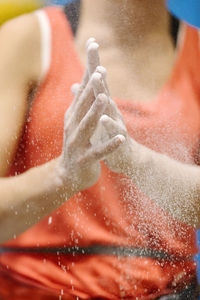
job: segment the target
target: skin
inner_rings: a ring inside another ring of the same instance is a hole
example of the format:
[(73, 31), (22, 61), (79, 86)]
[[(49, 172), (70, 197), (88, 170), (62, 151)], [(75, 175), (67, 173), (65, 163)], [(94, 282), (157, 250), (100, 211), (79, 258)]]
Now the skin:
[(174, 64), (175, 54), (174, 48), (169, 29), (169, 17), (165, 7), (165, 0), (129, 0), (125, 1), (119, 0), (104, 0), (98, 1), (82, 0), (80, 21), (75, 40), (76, 49), (84, 66), (86, 61), (85, 50), (85, 42), (90, 36), (95, 37), (100, 46), (99, 51), (101, 59), (101, 63), (107, 70), (108, 75), (107, 79), (111, 95), (116, 98), (132, 100), (133, 99), (139, 102), (148, 102), (155, 98), (171, 73)]
[[(100, 175), (99, 163), (103, 158), (111, 171), (123, 173), (131, 178), (147, 194), (160, 205), (182, 221), (198, 227), (200, 223), (200, 215), (198, 211), (199, 177), (199, 169), (192, 166), (186, 166), (174, 161), (163, 155), (154, 152), (138, 144), (129, 137), (121, 115), (110, 95), (126, 98), (138, 99), (142, 102), (147, 101), (156, 95), (170, 74), (174, 59), (174, 52), (168, 28), (168, 18), (164, 5), (164, 1), (154, 1), (154, 9), (149, 11), (149, 0), (126, 1), (127, 5), (122, 7), (122, 1), (110, 0), (94, 1), (84, 0), (82, 9), (81, 22), (76, 41), (77, 50), (82, 60), (87, 61), (85, 74), (81, 85), (75, 85), (72, 89), (75, 95), (74, 100), (67, 112), (64, 124), (64, 133), (63, 150), (60, 157), (42, 166), (32, 169), (21, 175), (11, 178), (5, 178), (13, 159), (22, 132), (29, 106), (28, 97), (31, 90), (40, 84), (41, 73), (40, 32), (37, 17), (33, 14), (20, 17), (5, 24), (0, 30), (0, 159), (0, 224), (1, 228), (6, 228), (5, 232), (1, 231), (0, 242), (3, 242), (24, 231), (63, 203), (77, 192), (93, 185)], [(108, 71), (109, 77), (107, 82), (105, 70), (99, 67), (98, 45), (93, 38), (88, 41), (86, 56), (85, 52), (85, 41), (90, 36), (95, 36), (101, 44), (101, 59)], [(142, 11), (140, 20), (140, 14), (135, 15), (138, 8)], [(104, 26), (104, 30), (98, 31), (99, 25)], [(110, 47), (104, 42), (108, 39)], [(143, 61), (148, 55), (148, 61)], [(139, 38), (143, 32), (143, 39)]]

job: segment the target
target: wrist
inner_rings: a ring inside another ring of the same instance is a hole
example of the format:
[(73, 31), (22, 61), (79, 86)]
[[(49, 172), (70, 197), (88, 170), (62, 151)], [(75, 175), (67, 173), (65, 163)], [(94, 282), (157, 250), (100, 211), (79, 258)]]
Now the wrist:
[(139, 148), (140, 146), (136, 141), (129, 137), (126, 143), (126, 145), (122, 145), (122, 147), (126, 146), (126, 151), (122, 151), (123, 155), (122, 161), (123, 163), (121, 167), (122, 170), (125, 175), (132, 178), (133, 177), (135, 176), (136, 169), (138, 169), (140, 164), (141, 159), (140, 156), (141, 152)]
[(73, 174), (73, 170), (71, 170), (71, 168), (64, 167), (63, 158), (60, 156), (55, 160), (54, 169), (52, 173), (51, 180), (50, 178), (53, 189), (60, 195), (63, 195), (66, 201), (66, 197), (68, 199), (71, 197), (80, 190), (80, 188), (78, 184), (79, 183), (72, 179), (74, 178)]

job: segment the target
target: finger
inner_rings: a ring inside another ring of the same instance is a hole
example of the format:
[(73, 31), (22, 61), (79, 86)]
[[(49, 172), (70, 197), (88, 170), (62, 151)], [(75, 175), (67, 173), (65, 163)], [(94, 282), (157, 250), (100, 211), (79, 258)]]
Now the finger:
[(74, 96), (73, 100), (70, 106), (70, 109), (73, 111), (80, 99), (81, 95), (83, 92), (88, 82), (89, 77), (87, 69), (84, 73), (81, 84), (76, 83), (71, 86), (71, 91)]
[(100, 60), (98, 52), (99, 45), (95, 42), (91, 42), (87, 48), (87, 65), (89, 76), (90, 77), (95, 71), (98, 65), (100, 65)]
[(94, 72), (96, 70), (94, 69), (96, 64), (95, 61), (97, 61), (97, 58), (95, 58), (97, 54), (97, 53), (95, 54), (99, 46), (96, 42), (95, 38), (92, 37), (88, 39), (86, 43), (87, 62), (87, 69), (88, 81), (89, 79)]
[[(109, 88), (108, 87), (106, 77), (107, 77), (107, 73), (106, 69), (102, 66), (98, 66), (96, 70), (96, 72), (100, 73), (101, 74), (104, 88), (106, 94), (109, 98), (109, 104), (110, 104), (107, 109), (107, 111), (106, 113), (112, 118), (117, 119), (117, 118), (119, 115), (119, 111), (115, 103), (110, 96)], [(120, 114), (120, 119), (121, 117), (121, 112)]]
[[(81, 88), (84, 89), (87, 84), (89, 80), (89, 65), (86, 69), (85, 73), (83, 77), (82, 83), (81, 84)], [(92, 37), (88, 39), (86, 43), (86, 53), (89, 46), (90, 47), (91, 44), (96, 42), (95, 38)]]
[(99, 65), (98, 67), (97, 65), (96, 72), (99, 72), (101, 74), (103, 81), (104, 87), (106, 91), (106, 93), (109, 97), (110, 96), (109, 87), (108, 89), (107, 81), (106, 76), (107, 78), (107, 73), (106, 69), (102, 66)]
[(82, 80), (81, 85), (80, 83), (78, 94), (77, 92), (76, 98), (79, 98), (81, 94), (84, 90), (88, 83), (89, 79), (89, 77), (88, 70), (85, 70)]
[(101, 73), (97, 72), (94, 73), (97, 74), (99, 75), (97, 76), (96, 74), (95, 80), (93, 80), (93, 88), (95, 97), (96, 97), (100, 94), (105, 93), (103, 94), (107, 94), (107, 92), (103, 83), (103, 81)]
[(121, 145), (124, 143), (125, 139), (126, 138), (122, 135), (117, 135), (108, 141), (99, 146), (95, 149), (90, 150), (89, 154), (88, 152), (87, 155), (87, 161), (91, 163), (96, 161), (99, 160), (103, 160), (106, 156), (110, 154), (114, 151)]
[[(73, 86), (75, 85), (73, 85), (71, 89), (73, 94), (76, 96), (74, 102), (77, 102), (78, 101), (80, 96), (85, 88), (89, 80), (89, 74), (88, 67), (87, 67), (84, 73), (82, 81), (80, 85), (79, 84), (79, 88), (78, 90), (76, 85), (75, 89)], [(88, 39), (86, 43), (86, 50), (90, 45), (91, 43), (95, 43), (95, 38), (92, 37)]]
[(98, 66), (96, 70), (96, 73), (100, 74), (99, 80), (93, 82), (93, 86), (95, 97), (97, 97), (99, 93), (104, 93), (108, 96), (109, 100), (109, 104), (107, 108), (106, 113), (108, 115), (112, 118), (116, 119), (120, 116), (121, 119), (121, 113), (119, 113), (119, 111), (114, 101), (111, 99), (107, 84), (105, 78), (106, 80), (106, 70), (104, 67), (100, 66)]
[(95, 99), (93, 89), (93, 81), (97, 81), (100, 75), (98, 73), (94, 73), (90, 79), (86, 87), (82, 93), (78, 102), (75, 109), (74, 117), (77, 121), (79, 123), (85, 115), (90, 108)]
[[(74, 98), (70, 106), (66, 112), (65, 115), (65, 127), (67, 128), (69, 124), (73, 120), (69, 119), (69, 115), (72, 115), (72, 113), (79, 104), (80, 100), (81, 102), (85, 96), (87, 96), (88, 91), (87, 89), (86, 95), (81, 98), (81, 96), (85, 90), (87, 85), (89, 81), (89, 73), (87, 68), (84, 73), (83, 78), (81, 84), (75, 83), (76, 84), (72, 85), (71, 90), (72, 94), (74, 94)], [(88, 48), (90, 44), (95, 42), (95, 39), (93, 38), (89, 38), (87, 42), (87, 46)], [(90, 94), (89, 92), (89, 99), (93, 98), (94, 101), (94, 94), (92, 89)], [(83, 114), (81, 115), (84, 115), (84, 111)], [(81, 119), (81, 116), (80, 117)]]
[[(79, 86), (79, 92), (77, 96), (79, 97), (83, 91), (87, 84), (89, 80), (89, 71), (87, 66), (85, 73), (84, 71), (84, 75), (81, 83)], [(90, 45), (91, 43), (95, 43), (95, 39), (92, 37), (88, 39), (86, 43), (86, 52), (87, 50), (87, 49)], [(76, 94), (78, 92), (77, 90)]]
[(77, 138), (79, 139), (83, 139), (87, 141), (90, 140), (91, 136), (93, 135), (99, 121), (103, 113), (108, 102), (108, 99), (106, 95), (104, 94), (99, 94), (97, 98), (87, 113), (81, 121), (78, 128), (78, 134)]
[(117, 118), (118, 113), (117, 115), (116, 105), (114, 103), (114, 105), (112, 104), (113, 102), (109, 95), (109, 93), (104, 84), (102, 76), (102, 70), (104, 73), (103, 67), (97, 68), (100, 72), (96, 72), (95, 74), (99, 74), (99, 77), (96, 76), (96, 80), (93, 81), (93, 88), (95, 97), (99, 96), (97, 95), (103, 93), (107, 95), (109, 100), (109, 105), (107, 106), (106, 113), (107, 114), (111, 117), (113, 118)]
[(103, 125), (110, 137), (112, 137), (116, 135), (117, 134), (121, 134), (125, 136), (126, 136), (126, 128), (120, 123), (114, 120), (107, 115), (103, 115), (100, 119), (101, 124)]

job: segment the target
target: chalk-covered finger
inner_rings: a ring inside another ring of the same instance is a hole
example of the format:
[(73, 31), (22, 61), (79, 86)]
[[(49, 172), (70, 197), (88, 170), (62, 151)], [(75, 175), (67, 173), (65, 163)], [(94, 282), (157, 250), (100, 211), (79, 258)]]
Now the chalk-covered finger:
[(110, 154), (114, 151), (121, 145), (125, 142), (125, 137), (122, 135), (116, 135), (116, 136), (101, 145), (97, 145), (99, 146), (95, 148), (97, 149), (91, 149), (89, 153), (87, 153), (87, 160), (91, 162), (91, 163), (97, 160), (103, 160), (106, 156)]
[[(95, 55), (96, 50), (98, 52), (97, 48), (100, 47), (96, 43), (94, 38), (89, 38), (86, 44), (86, 48), (88, 58), (87, 67), (84, 73), (82, 81), (77, 90), (77, 86), (72, 86), (71, 90), (75, 97), (73, 101), (73, 105), (77, 105), (75, 104), (78, 103), (82, 94), (88, 83), (91, 76), (91, 74), (90, 73), (93, 68), (95, 70), (97, 60), (98, 61), (99, 61), (96, 56), (97, 56), (97, 52)], [(92, 44), (93, 44), (93, 46), (89, 46)]]
[(87, 48), (87, 66), (89, 74), (90, 77), (95, 71), (98, 65), (100, 65), (100, 60), (98, 52), (99, 46), (96, 42), (91, 42)]
[(109, 135), (109, 136), (113, 136), (117, 134), (124, 134), (122, 135), (126, 136), (126, 129), (123, 124), (116, 121), (111, 118), (107, 115), (102, 115), (101, 119), (100, 117), (100, 122), (104, 127)]
[(76, 95), (78, 92), (80, 88), (80, 84), (78, 83), (74, 83), (71, 87), (71, 91), (74, 96), (76, 96)]
[(98, 72), (95, 72), (96, 75), (93, 81), (92, 81), (94, 93), (95, 97), (99, 96), (98, 95), (103, 93), (107, 95), (107, 92), (103, 83), (102, 75)]
[(105, 67), (99, 65), (98, 67), (97, 65), (96, 72), (97, 72), (101, 74), (103, 81), (104, 87), (106, 91), (106, 93), (109, 97), (110, 94), (108, 86), (106, 76), (107, 78), (107, 71)]
[(113, 102), (109, 95), (109, 93), (104, 84), (104, 83), (101, 72), (95, 72), (95, 74), (99, 74), (98, 75), (98, 76), (96, 75), (95, 80), (93, 80), (93, 88), (95, 97), (97, 97), (99, 93), (100, 94), (105, 93), (108, 97), (109, 103), (108, 107), (107, 105), (106, 114), (107, 114), (113, 118), (117, 118), (118, 114), (116, 109), (116, 105), (113, 106), (112, 103)]
[(87, 69), (84, 73), (83, 78), (81, 84), (76, 83), (71, 86), (71, 91), (74, 96), (73, 102), (72, 102), (71, 107), (73, 110), (74, 108), (77, 104), (78, 103), (79, 103), (81, 95), (85, 89), (85, 88), (87, 85), (89, 78), (88, 71)]
[(90, 108), (92, 104), (95, 100), (95, 98), (93, 90), (93, 81), (96, 81), (98, 76), (101, 76), (97, 73), (94, 73), (91, 77), (86, 87), (82, 93), (79, 100), (78, 104), (76, 106), (75, 114), (74, 116), (78, 122), (80, 122)]
[(79, 88), (79, 92), (77, 96), (79, 97), (80, 95), (83, 91), (87, 85), (89, 80), (89, 76), (87, 68), (84, 73), (82, 81)]
[(101, 117), (105, 110), (105, 108), (108, 102), (108, 99), (106, 95), (104, 94), (99, 94), (98, 96), (84, 117), (81, 121), (78, 127), (78, 134), (77, 138), (80, 139), (88, 141), (94, 133)]

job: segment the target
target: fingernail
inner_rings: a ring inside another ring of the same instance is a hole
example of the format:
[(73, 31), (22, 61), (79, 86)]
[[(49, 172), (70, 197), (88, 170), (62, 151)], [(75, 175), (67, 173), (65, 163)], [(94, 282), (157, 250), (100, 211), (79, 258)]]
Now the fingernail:
[(100, 120), (101, 122), (105, 122), (110, 119), (109, 118), (108, 116), (104, 114), (104, 115), (101, 116)]
[(88, 52), (96, 50), (95, 51), (99, 48), (99, 45), (95, 42), (93, 42), (89, 44), (88, 48)]
[(107, 71), (106, 71), (105, 67), (101, 66), (97, 66), (96, 71), (104, 75), (106, 75)]
[(96, 42), (96, 39), (94, 37), (90, 37), (87, 41), (86, 43), (86, 47), (87, 49), (90, 44), (91, 43)]

